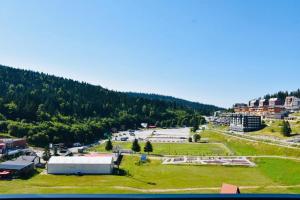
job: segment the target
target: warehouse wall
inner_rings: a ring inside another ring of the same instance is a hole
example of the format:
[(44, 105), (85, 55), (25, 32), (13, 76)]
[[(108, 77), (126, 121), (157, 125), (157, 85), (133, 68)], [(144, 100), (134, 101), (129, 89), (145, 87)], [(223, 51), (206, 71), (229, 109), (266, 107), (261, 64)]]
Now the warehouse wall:
[(49, 174), (75, 174), (79, 173), (84, 174), (112, 174), (113, 164), (51, 164), (48, 163), (48, 168), (47, 170)]

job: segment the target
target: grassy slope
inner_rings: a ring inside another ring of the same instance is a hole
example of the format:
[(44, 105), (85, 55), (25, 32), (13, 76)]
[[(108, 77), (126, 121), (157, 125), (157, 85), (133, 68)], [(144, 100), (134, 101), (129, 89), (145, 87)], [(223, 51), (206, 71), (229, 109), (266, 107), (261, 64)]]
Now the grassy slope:
[(300, 117), (300, 112), (295, 112), (297, 113), (293, 113), (292, 116), (296, 116)]
[[(161, 165), (160, 160), (153, 160), (148, 164), (140, 166), (134, 164), (138, 161), (138, 157), (132, 157), (126, 156), (121, 166), (122, 170), (123, 169), (133, 176), (66, 176), (44, 175), (39, 175), (27, 180), (0, 181), (0, 192), (3, 193), (138, 193), (143, 192), (119, 187), (126, 187), (142, 189), (161, 189), (215, 187), (220, 187), (223, 182), (230, 183), (242, 186), (261, 186), (258, 189), (242, 190), (242, 192), (254, 192), (265, 193), (280, 192), (284, 193), (295, 192), (300, 192), (300, 188), (292, 189), (270, 189), (264, 187), (270, 185), (296, 185), (300, 184), (299, 178), (295, 178), (295, 174), (300, 174), (299, 162), (295, 161), (290, 161), (278, 159), (263, 159), (261, 158), (256, 160), (258, 167), (251, 168), (239, 167), (205, 166), (183, 166)], [(214, 190), (197, 190), (192, 193), (201, 193), (205, 192), (212, 193), (219, 193), (218, 189)], [(185, 191), (185, 193), (191, 193), (191, 191)], [(182, 190), (177, 193), (184, 193)], [(284, 170), (281, 166), (285, 165)], [(144, 191), (148, 193), (152, 191)]]
[[(222, 144), (196, 143), (185, 143), (181, 144), (173, 143), (152, 143), (154, 152), (151, 154), (166, 155), (225, 155), (230, 154), (230, 153), (226, 147)], [(131, 149), (131, 143), (129, 142), (114, 142), (113, 144), (114, 146), (118, 145), (123, 148), (127, 149)], [(98, 146), (91, 149), (91, 151), (94, 151), (105, 152), (105, 144), (103, 144)], [(143, 152), (144, 143), (140, 143)]]
[(247, 156), (254, 155), (270, 155), (283, 156), (300, 157), (300, 149), (294, 149), (267, 144), (260, 142), (256, 142), (244, 140), (232, 137), (233, 136), (227, 136), (211, 131), (206, 131), (203, 133), (203, 137), (207, 137), (210, 138), (210, 141), (222, 142), (229, 147), (231, 151), (235, 153), (237, 155), (249, 155)]
[[(267, 121), (268, 126), (265, 128), (261, 130), (249, 133), (249, 134), (254, 135), (262, 135), (271, 136), (279, 138), (284, 138), (286, 139), (288, 137), (284, 137), (281, 133), (280, 130), (281, 130), (282, 122), (277, 120), (275, 122), (275, 120), (273, 121)], [(296, 121), (298, 122), (290, 122), (290, 123), (292, 130), (292, 134), (300, 134), (300, 121)]]

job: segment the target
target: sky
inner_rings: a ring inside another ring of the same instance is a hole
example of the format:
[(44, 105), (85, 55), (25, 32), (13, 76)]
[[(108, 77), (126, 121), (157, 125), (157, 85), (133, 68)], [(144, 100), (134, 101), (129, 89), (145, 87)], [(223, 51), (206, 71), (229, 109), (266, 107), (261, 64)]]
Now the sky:
[(76, 0), (53, 0), (49, 1), (29, 0), (0, 0), (0, 63), (4, 65), (38, 71), (83, 81), (114, 90), (153, 93), (169, 95), (194, 101), (228, 107), (237, 102), (246, 102), (251, 99), (282, 90), (295, 90), (300, 87), (300, 1), (284, 0), (253, 0), (249, 1), (235, 0)]

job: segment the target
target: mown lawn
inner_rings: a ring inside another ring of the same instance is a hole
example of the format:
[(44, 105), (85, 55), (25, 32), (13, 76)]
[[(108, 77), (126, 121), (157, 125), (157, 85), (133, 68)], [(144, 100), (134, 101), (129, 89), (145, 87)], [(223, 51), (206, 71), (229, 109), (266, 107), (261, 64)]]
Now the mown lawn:
[[(242, 189), (242, 193), (287, 193), (300, 192), (299, 183), (300, 185), (300, 179), (294, 176), (300, 173), (300, 162), (289, 160), (260, 158), (255, 160), (258, 166), (253, 168), (241, 167), (207, 166), (184, 166), (162, 165), (160, 160), (151, 160), (151, 162), (140, 166), (136, 164), (139, 158), (132, 156), (125, 156), (123, 161), (121, 167), (129, 175), (125, 176), (106, 175), (92, 176), (75, 176), (53, 175), (37, 175), (28, 180), (0, 181), (0, 192), (3, 194), (10, 193), (17, 194), (32, 193), (36, 194), (55, 193), (78, 193), (83, 194), (88, 193), (92, 194), (97, 193), (218, 193), (222, 183), (229, 183), (241, 186), (259, 186), (259, 188), (251, 189)], [(164, 192), (164, 189), (179, 189), (182, 188), (207, 188), (205, 189), (198, 189), (194, 191), (171, 191)], [(281, 189), (267, 188), (269, 186), (277, 186), (280, 185), (295, 185), (295, 187), (290, 189), (282, 188)], [(147, 190), (137, 190), (139, 189), (149, 189)], [(206, 189), (211, 187), (214, 189)]]
[[(214, 143), (213, 144), (207, 143), (181, 143), (183, 144), (175, 143), (152, 143), (154, 151), (150, 154), (163, 155), (230, 155), (231, 153), (226, 146), (221, 143), (218, 144)], [(127, 149), (131, 149), (132, 142), (114, 142), (113, 145), (115, 146), (119, 146), (122, 148)], [(106, 152), (105, 148), (105, 144), (104, 144), (97, 146), (90, 149), (90, 151), (102, 152)], [(141, 148), (143, 153), (144, 152), (143, 150), (145, 143), (140, 143)]]

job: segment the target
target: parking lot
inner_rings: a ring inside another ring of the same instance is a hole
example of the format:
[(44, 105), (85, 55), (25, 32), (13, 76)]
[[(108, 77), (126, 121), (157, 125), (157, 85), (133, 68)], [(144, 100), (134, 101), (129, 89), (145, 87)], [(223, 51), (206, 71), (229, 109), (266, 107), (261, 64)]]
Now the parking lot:
[(189, 128), (182, 128), (174, 129), (176, 128), (172, 129), (150, 129), (130, 131), (124, 131), (113, 134), (113, 136), (112, 140), (115, 141), (132, 141), (135, 139), (137, 139), (141, 141), (146, 141), (148, 140), (155, 143), (180, 143), (187, 142), (190, 132)]

